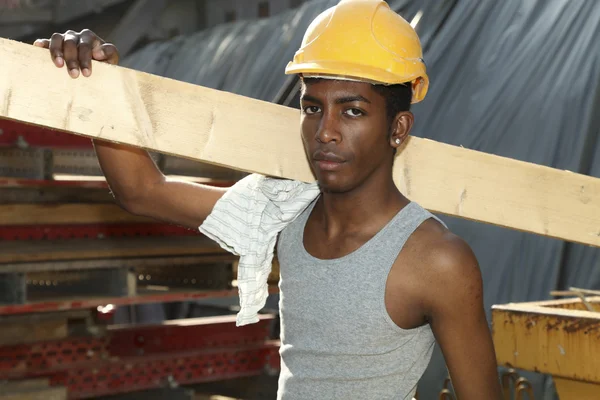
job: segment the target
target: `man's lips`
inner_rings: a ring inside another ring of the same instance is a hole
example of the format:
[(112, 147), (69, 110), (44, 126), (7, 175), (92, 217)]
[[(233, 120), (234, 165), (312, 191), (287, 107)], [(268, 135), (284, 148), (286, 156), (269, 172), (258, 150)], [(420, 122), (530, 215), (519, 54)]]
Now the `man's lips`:
[(338, 169), (347, 161), (334, 153), (330, 152), (316, 151), (313, 156), (313, 159), (316, 163), (320, 170), (333, 171)]
[(341, 163), (345, 162), (345, 159), (338, 155), (332, 152), (318, 151), (316, 151), (313, 155), (313, 159), (316, 161), (323, 161), (328, 162)]

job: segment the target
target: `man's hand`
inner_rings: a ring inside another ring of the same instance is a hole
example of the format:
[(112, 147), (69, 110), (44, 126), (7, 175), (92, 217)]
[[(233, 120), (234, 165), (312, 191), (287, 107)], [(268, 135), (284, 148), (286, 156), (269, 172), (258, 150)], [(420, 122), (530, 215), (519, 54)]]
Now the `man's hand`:
[[(212, 211), (213, 207), (225, 192), (227, 188), (218, 188), (166, 178), (145, 150), (138, 148), (94, 139), (95, 151), (104, 174), (117, 203), (126, 210), (134, 214), (150, 217), (162, 221), (188, 227), (194, 230), (198, 228)], [(52, 61), (57, 67), (61, 68), (66, 65), (70, 76), (75, 79), (81, 75), (88, 78), (92, 72), (92, 60), (104, 62), (115, 65), (119, 62), (119, 55), (116, 47), (106, 42), (90, 30), (86, 29), (78, 33), (70, 30), (63, 34), (56, 33), (49, 39), (39, 39), (33, 44), (38, 47), (49, 49)]]
[(61, 68), (66, 64), (69, 75), (73, 78), (79, 77), (80, 73), (85, 77), (89, 77), (92, 72), (92, 60), (100, 61), (115, 65), (119, 62), (119, 54), (117, 48), (112, 44), (106, 42), (89, 29), (85, 29), (78, 33), (69, 29), (65, 34), (54, 33), (50, 39), (37, 39), (34, 43), (35, 46), (49, 49), (52, 60), (57, 67)]

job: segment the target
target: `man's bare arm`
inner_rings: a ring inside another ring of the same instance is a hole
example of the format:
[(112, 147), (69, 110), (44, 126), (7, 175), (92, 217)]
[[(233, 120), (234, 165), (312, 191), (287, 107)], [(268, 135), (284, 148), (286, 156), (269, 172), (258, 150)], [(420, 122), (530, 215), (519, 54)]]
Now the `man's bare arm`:
[[(167, 222), (195, 229), (201, 225), (227, 189), (167, 179), (161, 172), (145, 150), (101, 141), (94, 141), (97, 156), (106, 179), (118, 204), (131, 213), (150, 217)], [(115, 46), (106, 42), (88, 29), (78, 32), (70, 30), (62, 34), (55, 33), (50, 39), (39, 39), (34, 43), (36, 46), (49, 49), (52, 62), (59, 68), (65, 67), (70, 76), (75, 79), (81, 77), (87, 80), (92, 74), (92, 60), (118, 65), (119, 53)]]
[(123, 208), (131, 213), (153, 218), (193, 229), (197, 229), (211, 212), (215, 204), (225, 194), (226, 189), (171, 179), (164, 176), (146, 151), (131, 147), (119, 145), (107, 142), (95, 141), (95, 148), (101, 167), (117, 203)]
[(432, 274), (425, 300), (427, 317), (445, 358), (455, 392), (459, 400), (500, 400), (502, 395), (497, 370), (496, 357), (490, 330), (487, 323), (483, 303), (483, 286), (480, 270), (475, 256), (467, 244), (461, 239), (448, 232), (438, 245), (434, 246), (434, 251), (429, 255)]

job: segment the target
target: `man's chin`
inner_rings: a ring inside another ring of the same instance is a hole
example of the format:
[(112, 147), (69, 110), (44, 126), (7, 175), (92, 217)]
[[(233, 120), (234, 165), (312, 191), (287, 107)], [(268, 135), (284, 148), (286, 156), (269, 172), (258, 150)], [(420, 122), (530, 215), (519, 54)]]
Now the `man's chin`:
[(342, 179), (339, 179), (339, 177), (325, 176), (321, 175), (316, 177), (320, 188), (322, 192), (326, 193), (339, 194), (345, 193), (351, 190), (352, 185)]

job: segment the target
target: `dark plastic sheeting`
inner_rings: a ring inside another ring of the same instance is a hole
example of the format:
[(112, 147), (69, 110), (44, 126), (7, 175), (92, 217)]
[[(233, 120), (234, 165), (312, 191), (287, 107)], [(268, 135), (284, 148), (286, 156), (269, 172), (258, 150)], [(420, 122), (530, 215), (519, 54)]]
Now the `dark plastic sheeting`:
[[(413, 107), (416, 117), (415, 135), (499, 155), (600, 177), (600, 2), (563, 0), (455, 0), (398, 0), (389, 4), (409, 21), (422, 12), (417, 29), (422, 41), (431, 82), (430, 92), (424, 102)], [(184, 81), (272, 102), (289, 79), (282, 71), (295, 52), (310, 21), (326, 8), (336, 4), (336, 0), (318, 0), (306, 4), (300, 8), (265, 20), (233, 23), (167, 42), (150, 45), (124, 60), (125, 66)], [(444, 216), (451, 229), (466, 239), (479, 259), (485, 282), (485, 303), (488, 311), (493, 304), (550, 299), (549, 291), (573, 286), (600, 289), (600, 253), (598, 249)], [(432, 362), (420, 384), (421, 399), (434, 399), (447, 373), (441, 353), (436, 349)], [(537, 400), (556, 398), (549, 379), (539, 374), (525, 373), (534, 385)]]

